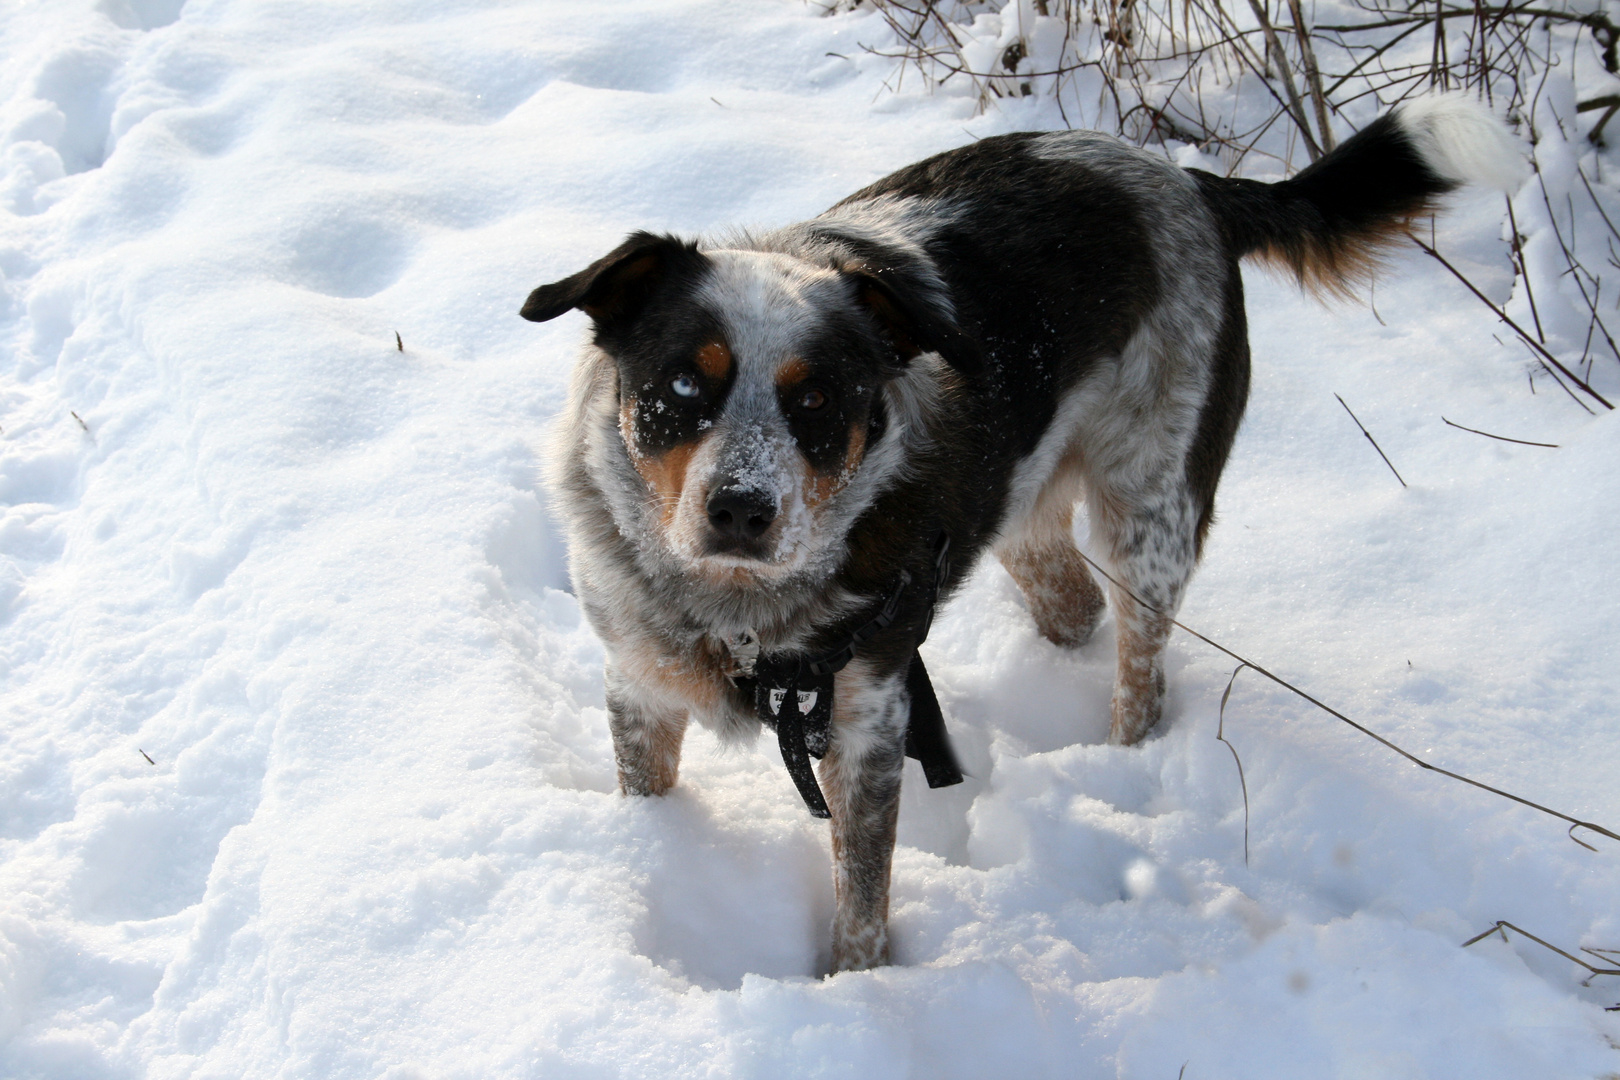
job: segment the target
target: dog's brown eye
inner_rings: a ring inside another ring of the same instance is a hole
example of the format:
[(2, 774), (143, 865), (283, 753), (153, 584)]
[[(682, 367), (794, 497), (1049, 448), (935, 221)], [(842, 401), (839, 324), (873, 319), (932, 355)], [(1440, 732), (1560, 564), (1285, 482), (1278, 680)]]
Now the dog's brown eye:
[(818, 389), (811, 388), (804, 391), (800, 394), (795, 403), (795, 408), (799, 411), (809, 413), (818, 412), (828, 404), (828, 398), (826, 394)]
[(688, 373), (682, 373), (673, 377), (668, 384), (670, 390), (676, 397), (686, 400), (693, 400), (701, 395), (701, 387), (696, 378)]

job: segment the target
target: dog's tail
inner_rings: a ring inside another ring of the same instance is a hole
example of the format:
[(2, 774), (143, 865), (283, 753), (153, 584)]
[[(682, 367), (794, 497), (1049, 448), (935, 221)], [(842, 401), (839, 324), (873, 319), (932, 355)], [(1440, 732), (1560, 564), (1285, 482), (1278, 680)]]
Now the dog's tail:
[(1412, 217), (1434, 211), (1443, 196), (1466, 183), (1477, 182), (1511, 191), (1524, 176), (1526, 162), (1513, 136), (1486, 107), (1461, 93), (1414, 98), (1378, 119), (1291, 179), (1273, 184), (1193, 172), (1221, 226), (1229, 247), (1239, 256), (1251, 256), (1295, 275), (1303, 286), (1318, 294), (1351, 295), (1374, 276), (1384, 256), (1401, 240)]

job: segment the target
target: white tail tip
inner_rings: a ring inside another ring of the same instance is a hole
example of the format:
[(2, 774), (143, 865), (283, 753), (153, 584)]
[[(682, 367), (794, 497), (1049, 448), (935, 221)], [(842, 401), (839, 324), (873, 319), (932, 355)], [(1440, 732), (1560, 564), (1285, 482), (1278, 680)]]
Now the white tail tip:
[(1477, 183), (1511, 193), (1524, 181), (1528, 171), (1527, 161), (1518, 141), (1505, 124), (1482, 103), (1462, 92), (1446, 92), (1413, 98), (1400, 105), (1395, 115), (1397, 123), (1408, 134), (1431, 169), (1443, 178), (1459, 183)]

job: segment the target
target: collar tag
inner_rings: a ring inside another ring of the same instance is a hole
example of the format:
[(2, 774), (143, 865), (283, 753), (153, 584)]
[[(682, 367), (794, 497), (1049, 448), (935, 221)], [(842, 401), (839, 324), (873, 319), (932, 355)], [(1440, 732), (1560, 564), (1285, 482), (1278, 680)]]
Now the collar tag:
[(724, 641), (733, 661), (733, 670), (730, 674), (734, 677), (754, 678), (756, 670), (756, 666), (760, 652), (760, 644), (757, 632), (750, 628), (726, 637)]

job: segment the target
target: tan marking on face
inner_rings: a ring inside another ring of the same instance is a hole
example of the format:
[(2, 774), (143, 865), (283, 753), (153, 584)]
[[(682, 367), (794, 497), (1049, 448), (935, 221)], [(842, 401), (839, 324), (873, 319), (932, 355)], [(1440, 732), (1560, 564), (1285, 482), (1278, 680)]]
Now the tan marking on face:
[(658, 500), (662, 525), (667, 528), (671, 524), (683, 492), (690, 462), (702, 444), (702, 439), (679, 444), (660, 454), (645, 454), (637, 451), (635, 442), (634, 415), (637, 400), (627, 396), (621, 408), (621, 436), (630, 454), (632, 463)]
[(699, 369), (706, 377), (715, 382), (722, 382), (729, 373), (732, 361), (732, 355), (727, 345), (721, 341), (713, 341), (700, 348), (696, 355), (696, 362)]
[(848, 485), (863, 459), (866, 442), (866, 429), (864, 425), (852, 425), (843, 465), (832, 473), (817, 473), (804, 461), (804, 478), (802, 487), (807, 508), (814, 510)]
[(843, 474), (847, 477), (854, 473), (864, 458), (868, 429), (865, 424), (855, 424), (851, 427)]
[(810, 374), (810, 367), (807, 361), (802, 358), (795, 357), (782, 364), (775, 373), (775, 384), (780, 389), (786, 389), (808, 378)]

